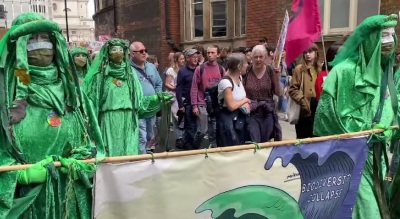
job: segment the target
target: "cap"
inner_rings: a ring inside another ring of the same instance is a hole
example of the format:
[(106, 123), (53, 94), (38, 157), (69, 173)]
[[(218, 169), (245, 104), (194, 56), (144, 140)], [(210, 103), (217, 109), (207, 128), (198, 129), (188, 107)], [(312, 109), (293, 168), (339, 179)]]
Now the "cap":
[(195, 49), (188, 49), (186, 52), (186, 56), (191, 56), (195, 54), (201, 54)]

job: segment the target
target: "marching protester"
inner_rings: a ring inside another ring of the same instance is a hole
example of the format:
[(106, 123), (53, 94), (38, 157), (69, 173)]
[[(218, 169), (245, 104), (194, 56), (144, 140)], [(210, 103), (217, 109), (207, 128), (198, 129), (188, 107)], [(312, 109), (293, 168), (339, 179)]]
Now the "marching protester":
[[(133, 42), (130, 47), (131, 57), (131, 65), (135, 70), (140, 81), (144, 97), (145, 96), (150, 96), (162, 92), (162, 81), (157, 69), (155, 65), (147, 61), (147, 51), (143, 43), (139, 42)], [(156, 116), (151, 116), (144, 119), (139, 119), (139, 126), (140, 130), (139, 132), (140, 150), (141, 154), (145, 154), (149, 151), (155, 150), (148, 147), (154, 133), (153, 131), (156, 121)]]
[(386, 152), (388, 140), (399, 140), (398, 131), (389, 129), (395, 119), (398, 101), (396, 97), (399, 93), (391, 82), (384, 77), (391, 77), (397, 42), (395, 32), (398, 16), (394, 14), (389, 16), (383, 15), (375, 15), (364, 20), (352, 33), (331, 63), (333, 67), (326, 78), (316, 114), (314, 128), (315, 134), (319, 136), (325, 136), (356, 132), (364, 130), (379, 129), (386, 130), (378, 136), (372, 135), (367, 148), (368, 152), (357, 195), (357, 199), (352, 212), (352, 219), (379, 218), (399, 218), (390, 216), (388, 211), (382, 213), (382, 209), (391, 208), (390, 214), (394, 216), (399, 206), (390, 206), (386, 200), (397, 200), (398, 181), (392, 185), (386, 190), (383, 182), (387, 161)]
[(218, 85), (218, 100), (221, 105), (221, 109), (217, 117), (216, 125), (217, 143), (218, 147), (230, 146), (244, 144), (248, 138), (247, 135), (247, 118), (250, 111), (250, 107), (249, 103), (252, 102), (246, 97), (246, 93), (242, 81), (242, 75), (246, 74), (246, 70), (248, 66), (247, 61), (244, 55), (240, 53), (233, 53), (227, 57), (227, 72)]
[(279, 122), (278, 117), (273, 99), (273, 95), (282, 96), (282, 90), (279, 82), (280, 78), (279, 70), (274, 70), (270, 65), (266, 65), (267, 51), (264, 45), (256, 45), (252, 51), (252, 64), (249, 68), (243, 80), (247, 98), (251, 99), (251, 105), (248, 129), (251, 141), (259, 143), (262, 142), (267, 142), (273, 139), (276, 141), (282, 140), (282, 131)]
[(301, 64), (297, 65), (293, 73), (291, 84), (289, 90), (289, 94), (292, 99), (298, 103), (301, 107), (299, 119), (298, 123), (295, 125), (296, 133), (298, 139), (302, 138), (306, 138), (313, 137), (313, 128), (316, 105), (315, 82), (320, 71), (320, 66), (318, 62), (319, 58), (318, 46), (314, 43), (308, 50), (304, 52), (302, 57)]
[(190, 150), (194, 149), (193, 144), (197, 129), (196, 121), (197, 117), (193, 114), (192, 110), (191, 99), (191, 92), (192, 82), (195, 70), (198, 64), (198, 58), (199, 52), (194, 49), (187, 50), (185, 55), (186, 59), (186, 65), (179, 70), (177, 75), (176, 96), (176, 101), (177, 99), (179, 109), (177, 113), (178, 120), (181, 120), (183, 114), (184, 116), (184, 124), (183, 149)]
[(185, 56), (180, 52), (178, 52), (174, 54), (172, 66), (166, 71), (166, 78), (164, 84), (165, 87), (169, 94), (175, 97), (172, 104), (171, 108), (173, 125), (174, 126), (175, 142), (176, 140), (175, 144), (176, 148), (182, 148), (183, 146), (183, 133), (182, 128), (183, 130), (183, 120), (179, 121), (178, 114), (178, 112), (179, 108), (178, 103), (176, 96), (176, 92), (177, 80), (179, 70), (185, 66)]
[(193, 78), (191, 90), (191, 101), (193, 114), (196, 118), (197, 128), (197, 132), (194, 138), (193, 145), (194, 148), (199, 148), (205, 135), (208, 134), (208, 139), (211, 145), (216, 145), (215, 138), (215, 131), (216, 121), (214, 117), (209, 117), (206, 109), (205, 96), (205, 89), (212, 84), (219, 81), (225, 72), (224, 68), (216, 62), (220, 54), (220, 49), (218, 45), (212, 45), (207, 48), (208, 61), (202, 64), (196, 68)]

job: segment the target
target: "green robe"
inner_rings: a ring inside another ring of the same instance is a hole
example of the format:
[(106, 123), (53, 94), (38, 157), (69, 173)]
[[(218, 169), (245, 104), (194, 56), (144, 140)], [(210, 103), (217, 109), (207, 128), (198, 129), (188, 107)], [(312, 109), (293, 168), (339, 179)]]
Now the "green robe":
[[(324, 82), (323, 92), (322, 92), (315, 119), (314, 132), (317, 136), (324, 136), (362, 131), (363, 130), (370, 130), (372, 127), (372, 122), (379, 105), (380, 94), (379, 81), (375, 87), (369, 87), (368, 90), (370, 94), (362, 93), (356, 90), (354, 86), (355, 82), (355, 74), (356, 64), (349, 60), (339, 64), (333, 68)], [(381, 218), (377, 202), (374, 195), (373, 171), (372, 166), (373, 162), (372, 151), (370, 149), (364, 169), (358, 193), (356, 204), (353, 209), (353, 219), (361, 219), (372, 218), (377, 219)], [(388, 95), (385, 102), (380, 124), (390, 126), (394, 118), (394, 113), (392, 109), (390, 96)], [(381, 164), (385, 167), (384, 163)]]
[[(86, 92), (93, 104), (97, 112), (99, 124), (103, 138), (107, 156), (120, 156), (135, 155), (139, 154), (139, 130), (138, 119), (147, 117), (150, 115), (155, 115), (161, 108), (161, 103), (156, 96), (143, 96), (141, 87), (134, 69), (123, 62), (121, 66), (111, 63), (105, 69), (105, 71), (96, 73), (94, 77), (88, 82), (89, 84), (84, 86)], [(130, 68), (133, 70), (128, 72), (126, 68)]]
[[(88, 98), (80, 92), (72, 58), (68, 52), (65, 40), (61, 33), (61, 29), (56, 23), (46, 20), (43, 16), (36, 13), (29, 12), (20, 15), (13, 21), (13, 25), (0, 42), (0, 165), (4, 166), (17, 165), (23, 163), (33, 164), (44, 159), (48, 156), (82, 159), (90, 158), (97, 149), (97, 156), (104, 157), (104, 149), (96, 118), (90, 104), (81, 104)], [(59, 219), (63, 218), (84, 219), (91, 217), (91, 179), (94, 173), (93, 169), (88, 171), (80, 170), (77, 179), (70, 179), (71, 174), (48, 164), (47, 169), (47, 177), (44, 183), (24, 185), (18, 185), (18, 171), (0, 172), (0, 218), (13, 219), (19, 218), (34, 219)], [(29, 65), (26, 47), (31, 35), (40, 32), (48, 32), (54, 47), (54, 63), (47, 67), (38, 67)], [(10, 126), (10, 110), (13, 106), (13, 100), (26, 100), (27, 106), (25, 110), (26, 116), (18, 123)]]
[[(30, 94), (27, 101), (26, 116), (22, 121), (11, 126), (15, 145), (11, 146), (15, 152), (10, 155), (4, 147), (1, 154), (2, 165), (17, 165), (22, 158), (26, 163), (34, 164), (51, 155), (78, 158), (83, 159), (89, 157), (93, 144), (87, 135), (83, 116), (79, 110), (73, 110), (65, 104), (63, 84), (54, 65), (47, 67), (40, 67), (30, 66), (31, 81), (28, 90)], [(40, 219), (55, 218), (61, 218), (67, 214), (72, 218), (90, 218), (91, 212), (91, 201), (90, 178), (95, 172), (87, 172), (85, 177), (76, 181), (69, 181), (68, 176), (55, 168), (50, 169), (45, 183), (37, 185), (21, 185), (17, 188), (17, 176), (16, 171), (1, 173), (0, 188), (0, 218), (36, 218)], [(64, 202), (75, 207), (67, 207), (65, 213), (59, 205)], [(89, 154), (73, 154), (75, 149), (86, 150)], [(9, 145), (4, 134), (0, 136), (0, 142)], [(17, 199), (13, 199), (15, 191)], [(67, 190), (69, 184), (71, 189)]]

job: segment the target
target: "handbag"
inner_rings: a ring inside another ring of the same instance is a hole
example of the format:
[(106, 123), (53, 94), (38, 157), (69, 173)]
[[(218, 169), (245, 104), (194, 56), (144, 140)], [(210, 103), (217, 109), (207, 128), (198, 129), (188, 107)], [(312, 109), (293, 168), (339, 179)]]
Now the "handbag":
[[(293, 125), (298, 123), (300, 115), (301, 106), (294, 100), (290, 97), (288, 103), (288, 119), (289, 123)], [(303, 92), (303, 85), (304, 73), (302, 72), (301, 82), (301, 86), (300, 87), (299, 92)]]

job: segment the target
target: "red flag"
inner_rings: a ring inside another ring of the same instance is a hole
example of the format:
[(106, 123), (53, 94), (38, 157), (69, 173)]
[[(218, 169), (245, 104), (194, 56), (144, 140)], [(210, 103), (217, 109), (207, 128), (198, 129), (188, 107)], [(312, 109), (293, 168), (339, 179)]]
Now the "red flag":
[(289, 66), (296, 58), (309, 48), (321, 35), (321, 23), (319, 7), (318, 0), (294, 0), (292, 7), (292, 15), (289, 23), (285, 46), (286, 52), (286, 62)]

